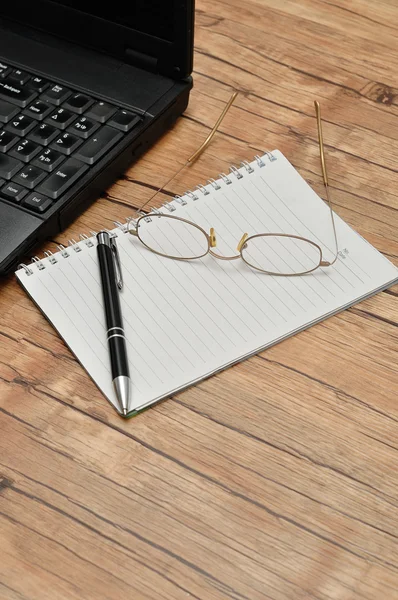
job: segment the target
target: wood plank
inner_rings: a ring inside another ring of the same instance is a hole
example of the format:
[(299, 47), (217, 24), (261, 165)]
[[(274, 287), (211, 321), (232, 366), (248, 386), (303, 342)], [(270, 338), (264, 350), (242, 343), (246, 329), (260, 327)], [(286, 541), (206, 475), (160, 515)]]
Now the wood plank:
[[(31, 413), (30, 392), (26, 391), (27, 410), (22, 424), (3, 412), (1, 418), (2, 426), (14, 443), (2, 444), (2, 456), (9, 466), (4, 470), (8, 481), (4, 503), (8, 516), (27, 527), (37, 528), (38, 521), (45, 523), (44, 531), (62, 547), (44, 545), (40, 553), (40, 564), (50, 561), (49, 570), (53, 576), (52, 560), (63, 562), (62, 576), (68, 580), (68, 564), (64, 564), (65, 545), (75, 572), (77, 562), (83, 579), (72, 578), (85, 591), (83, 577), (86, 569), (72, 555), (82, 543), (92, 561), (97, 549), (90, 547), (88, 535), (95, 541), (93, 534), (110, 537), (127, 550), (132, 548), (148, 565), (155, 564), (172, 577), (176, 567), (183, 569), (189, 580), (199, 575), (199, 597), (207, 597), (204, 583), (208, 579), (210, 597), (263, 598), (261, 572), (267, 572), (271, 589), (283, 585), (275, 598), (292, 597), (301, 592), (299, 585), (285, 579), (283, 572), (286, 559), (296, 570), (298, 556), (302, 570), (311, 572), (319, 561), (325, 565), (341, 546), (339, 541), (329, 540), (325, 531), (316, 535), (310, 528), (267, 506), (268, 496), (277, 502), (264, 478), (258, 478), (247, 469), (242, 475), (257, 482), (250, 497), (236, 491), (243, 481), (239, 466), (233, 461), (227, 483), (219, 478), (217, 464), (220, 447), (227, 453), (235, 450), (228, 440), (228, 429), (223, 432), (224, 441), (218, 438), (220, 427), (215, 425), (204, 435), (196, 425), (204, 418), (192, 413), (182, 414), (178, 406), (174, 406), (180, 416), (176, 422), (172, 413), (167, 417), (158, 407), (150, 416), (150, 421), (124, 437), (98, 421), (91, 421), (89, 429), (82, 413), (50, 405), (34, 394), (36, 401)], [(366, 565), (360, 555), (361, 551), (347, 549), (339, 561), (340, 587), (350, 589)], [(161, 422), (171, 436), (180, 429), (179, 419), (184, 417), (186, 432), (183, 445), (167, 443), (167, 448), (155, 449), (149, 441), (139, 444), (141, 432), (150, 439)], [(193, 454), (205, 439), (210, 451), (201, 453), (210, 459), (215, 477), (191, 466)], [(111, 546), (109, 554), (101, 543), (101, 568), (113, 571), (107, 564), (109, 559), (120, 576), (124, 573), (118, 554)], [(139, 572), (131, 563), (128, 568), (129, 580), (138, 586)], [(20, 437), (24, 438), (22, 452), (14, 452)], [(259, 485), (269, 492), (258, 502)], [(105, 460), (103, 446), (105, 439), (111, 451)], [(23, 512), (24, 499), (29, 499), (30, 511)], [(330, 575), (331, 585), (336, 576), (336, 562)], [(75, 522), (89, 531), (74, 531)], [(130, 456), (139, 457), (139, 464), (131, 464)], [(22, 555), (28, 558), (31, 554), (23, 546)], [(242, 457), (251, 453), (242, 446)], [(330, 598), (326, 584), (324, 598)], [(138, 480), (142, 482), (138, 488), (133, 482)], [(219, 587), (224, 595), (215, 594)], [(299, 549), (295, 548), (294, 539), (299, 543)], [(36, 564), (36, 556), (28, 562)], [(297, 508), (303, 502), (299, 497)]]

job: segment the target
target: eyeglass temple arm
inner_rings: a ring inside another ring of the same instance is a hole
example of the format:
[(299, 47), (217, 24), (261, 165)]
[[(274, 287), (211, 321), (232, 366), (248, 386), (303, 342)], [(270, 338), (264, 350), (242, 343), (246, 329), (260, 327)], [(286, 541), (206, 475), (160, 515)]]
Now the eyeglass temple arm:
[(187, 160), (156, 192), (141, 206), (140, 211), (142, 211), (147, 205), (150, 202), (172, 182), (181, 172), (186, 167), (194, 163), (197, 159), (204, 151), (208, 146), (213, 138), (225, 116), (238, 95), (238, 92), (234, 92), (231, 96), (227, 104), (224, 108), (222, 112), (211, 131), (204, 142), (201, 145)]
[(338, 256), (338, 243), (335, 220), (332, 205), (330, 194), (324, 147), (320, 103), (317, 101), (314, 102), (315, 107), (317, 123), (319, 145), (321, 166), (322, 170), (322, 174), (326, 192), (326, 198), (329, 206), (332, 223), (334, 237), (335, 247), (335, 255), (333, 261), (329, 262), (323, 261), (325, 264), (325, 266), (329, 266), (333, 265), (336, 261)]
[(188, 158), (187, 163), (190, 164), (194, 162), (204, 151), (208, 146), (213, 138), (219, 127), (226, 114), (227, 113), (238, 94), (238, 92), (234, 92), (231, 97), (215, 124), (212, 130), (209, 134), (206, 139), (197, 150), (196, 150), (192, 156)]

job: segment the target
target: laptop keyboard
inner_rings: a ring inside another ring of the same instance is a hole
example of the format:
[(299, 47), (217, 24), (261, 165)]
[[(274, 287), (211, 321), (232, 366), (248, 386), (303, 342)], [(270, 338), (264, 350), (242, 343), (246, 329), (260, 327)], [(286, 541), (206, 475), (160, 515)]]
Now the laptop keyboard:
[(142, 117), (113, 104), (101, 101), (90, 95), (80, 92), (6, 64), (0, 61), (0, 202), (4, 199), (37, 214), (43, 214), (58, 201), (66, 191), (116, 144), (141, 121)]

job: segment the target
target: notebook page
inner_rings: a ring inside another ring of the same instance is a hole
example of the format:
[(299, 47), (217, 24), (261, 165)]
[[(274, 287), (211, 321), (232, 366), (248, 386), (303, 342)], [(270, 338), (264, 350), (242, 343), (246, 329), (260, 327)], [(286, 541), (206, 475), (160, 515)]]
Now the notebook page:
[[(336, 264), (302, 277), (290, 278), (265, 275), (252, 269), (241, 260), (228, 262), (216, 260), (209, 255), (196, 261), (183, 262), (167, 259), (150, 252), (135, 237), (116, 229), (125, 282), (121, 300), (133, 386), (131, 410), (140, 409), (183, 388), (320, 320), (395, 282), (398, 277), (398, 270), (369, 244), (336, 216), (339, 247), (343, 250)], [(236, 246), (243, 233), (280, 232), (307, 237), (321, 246), (326, 260), (332, 257), (334, 243), (329, 209), (278, 151), (273, 162), (265, 155), (262, 168), (254, 160), (252, 174), (241, 168), (242, 177), (230, 176), (231, 184), (219, 179), (217, 191), (210, 183), (205, 189), (209, 194), (197, 193), (197, 200), (184, 195), (184, 205), (172, 201), (173, 214), (193, 221), (208, 231), (213, 226), (217, 234), (217, 249), (226, 255), (236, 254)], [(42, 261), (44, 268), (29, 276), (23, 269), (16, 272), (19, 280), (60, 334), (104, 394), (118, 408), (111, 381), (96, 247), (83, 242), (68, 251), (68, 259), (56, 254), (57, 264), (49, 264), (49, 258)]]

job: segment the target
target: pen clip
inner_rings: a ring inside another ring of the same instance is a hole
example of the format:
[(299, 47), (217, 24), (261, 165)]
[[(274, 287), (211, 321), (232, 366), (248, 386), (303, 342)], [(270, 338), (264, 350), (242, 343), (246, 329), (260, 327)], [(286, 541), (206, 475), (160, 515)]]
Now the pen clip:
[(123, 279), (121, 265), (119, 252), (117, 247), (116, 240), (113, 236), (110, 240), (111, 248), (113, 255), (115, 267), (116, 279), (116, 283), (119, 290), (123, 290)]

